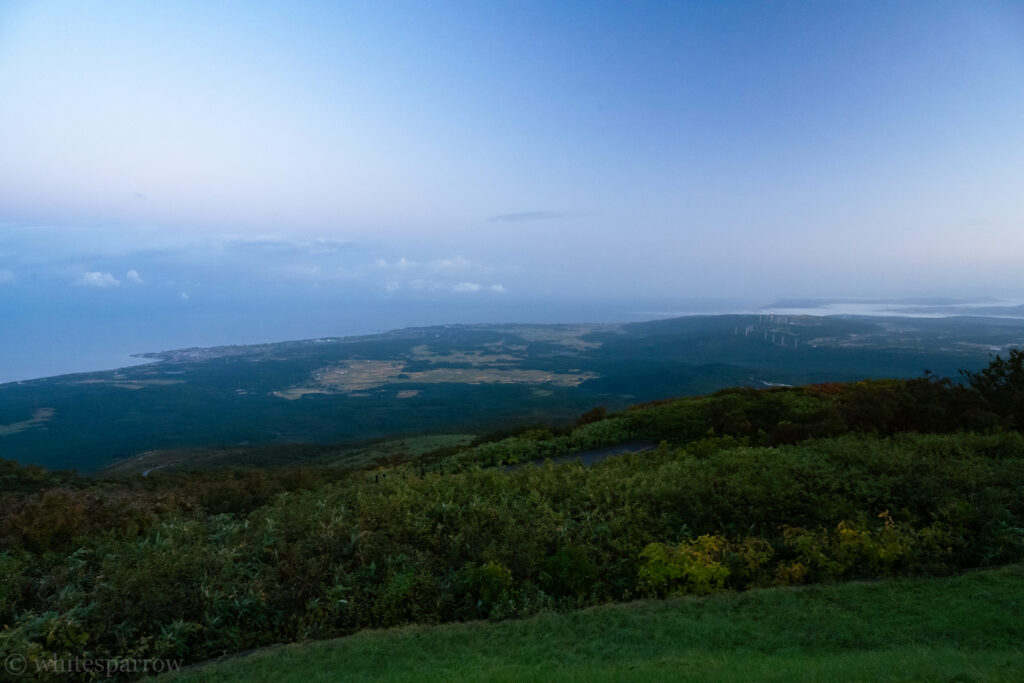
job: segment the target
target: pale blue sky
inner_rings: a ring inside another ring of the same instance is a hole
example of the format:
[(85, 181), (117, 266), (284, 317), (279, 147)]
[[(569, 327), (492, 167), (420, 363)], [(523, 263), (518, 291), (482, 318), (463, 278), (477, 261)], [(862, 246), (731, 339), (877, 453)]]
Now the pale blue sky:
[(1024, 295), (1024, 4), (1016, 2), (364, 2), (65, 2), (0, 0), (0, 304), (13, 316), (42, 291), (110, 309), (138, 296), (152, 302), (193, 301), (203, 289), (239, 299), (272, 289), (299, 302), (314, 288), (341, 297), (449, 301), (632, 301), (713, 296)]

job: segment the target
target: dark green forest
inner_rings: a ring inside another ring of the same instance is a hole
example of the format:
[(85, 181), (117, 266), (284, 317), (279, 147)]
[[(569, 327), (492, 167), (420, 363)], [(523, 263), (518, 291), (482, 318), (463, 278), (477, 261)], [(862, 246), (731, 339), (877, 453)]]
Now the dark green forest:
[[(831, 381), (917, 377), (925, 370), (956, 378), (958, 368), (981, 369), (991, 351), (1024, 343), (1024, 321), (992, 318), (832, 318), (801, 316), (727, 315), (697, 316), (622, 325), (454, 325), (401, 330), (370, 336), (152, 353), (154, 363), (114, 371), (80, 374), (0, 385), (0, 457), (54, 469), (71, 468), (91, 474), (148, 451), (218, 447), (344, 444), (408, 435), (486, 432), (545, 424), (562, 424), (600, 404), (615, 412), (644, 401), (709, 394), (725, 387), (759, 388)], [(377, 368), (376, 379), (346, 386), (321, 379), (354, 366)], [(42, 410), (46, 419), (31, 421)]]
[[(978, 371), (965, 371), (958, 382), (936, 376), (762, 389), (734, 388), (699, 397), (660, 400), (616, 411), (598, 407), (565, 424), (495, 434), (398, 462), (348, 468), (303, 466), (156, 472), (147, 477), (92, 478), (4, 461), (0, 465), (0, 613), (0, 657), (19, 654), (29, 662), (55, 658), (176, 658), (191, 663), (275, 643), (324, 638), (390, 625), (508, 618), (636, 599), (893, 576), (940, 576), (1024, 560), (1024, 352), (1013, 350)], [(573, 456), (618, 444), (637, 447), (585, 466)]]

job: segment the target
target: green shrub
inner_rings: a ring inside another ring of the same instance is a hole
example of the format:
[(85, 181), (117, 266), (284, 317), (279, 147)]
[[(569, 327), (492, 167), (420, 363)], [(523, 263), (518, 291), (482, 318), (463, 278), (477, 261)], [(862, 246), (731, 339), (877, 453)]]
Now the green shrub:
[[(811, 399), (782, 392), (723, 394), (728, 407), (743, 411), (753, 435), (711, 435), (695, 428), (708, 405), (722, 397), (660, 404), (580, 426), (567, 437), (538, 433), (475, 446), (461, 472), (391, 468), (378, 483), (364, 475), (343, 477), (335, 472), (223, 476), (231, 501), (216, 503), (217, 478), (208, 472), (168, 477), (161, 481), (81, 482), (6, 494), (3, 498), (0, 604), (6, 629), (0, 633), (0, 652), (27, 657), (180, 657), (191, 662), (274, 643), (409, 623), (507, 617), (654, 595), (736, 590), (757, 586), (903, 574), (942, 574), (993, 563), (1024, 561), (1024, 438), (1016, 432), (876, 435), (849, 434), (772, 447), (763, 443), (778, 437), (761, 425), (781, 414), (810, 432), (828, 422), (820, 408), (848, 389), (824, 387)], [(685, 443), (607, 459), (588, 469), (575, 462), (515, 469), (477, 468), (472, 459), (482, 451), (524, 457), (658, 431), (694, 437)]]
[(642, 562), (639, 569), (639, 589), (642, 594), (661, 596), (689, 593), (702, 595), (722, 589), (731, 571), (721, 562), (729, 544), (722, 536), (701, 535), (695, 539), (684, 541), (674, 546), (666, 546), (661, 543), (650, 543), (640, 555)]

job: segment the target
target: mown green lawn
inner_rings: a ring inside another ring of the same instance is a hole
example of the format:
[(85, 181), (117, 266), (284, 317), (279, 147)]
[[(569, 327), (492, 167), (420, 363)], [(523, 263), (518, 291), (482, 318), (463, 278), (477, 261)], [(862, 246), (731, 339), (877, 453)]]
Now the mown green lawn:
[(369, 631), (336, 640), (283, 646), (199, 667), (168, 677), (168, 681), (395, 681), (664, 680), (725, 681), (1024, 681), (1024, 567), (1018, 565), (942, 579), (911, 579), (758, 590), (743, 593), (630, 603), (498, 623), (478, 622)]

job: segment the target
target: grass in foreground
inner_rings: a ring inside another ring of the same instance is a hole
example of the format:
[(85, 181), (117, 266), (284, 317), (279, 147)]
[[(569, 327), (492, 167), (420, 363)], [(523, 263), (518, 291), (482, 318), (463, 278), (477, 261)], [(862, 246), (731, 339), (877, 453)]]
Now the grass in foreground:
[(436, 681), (613, 680), (787, 681), (1024, 681), (1024, 566), (1013, 566), (943, 579), (917, 579), (762, 590), (708, 597), (637, 602), (499, 623), (482, 622), (369, 631), (338, 640), (283, 646), (197, 668), (168, 678), (174, 681), (327, 681), (394, 680)]

